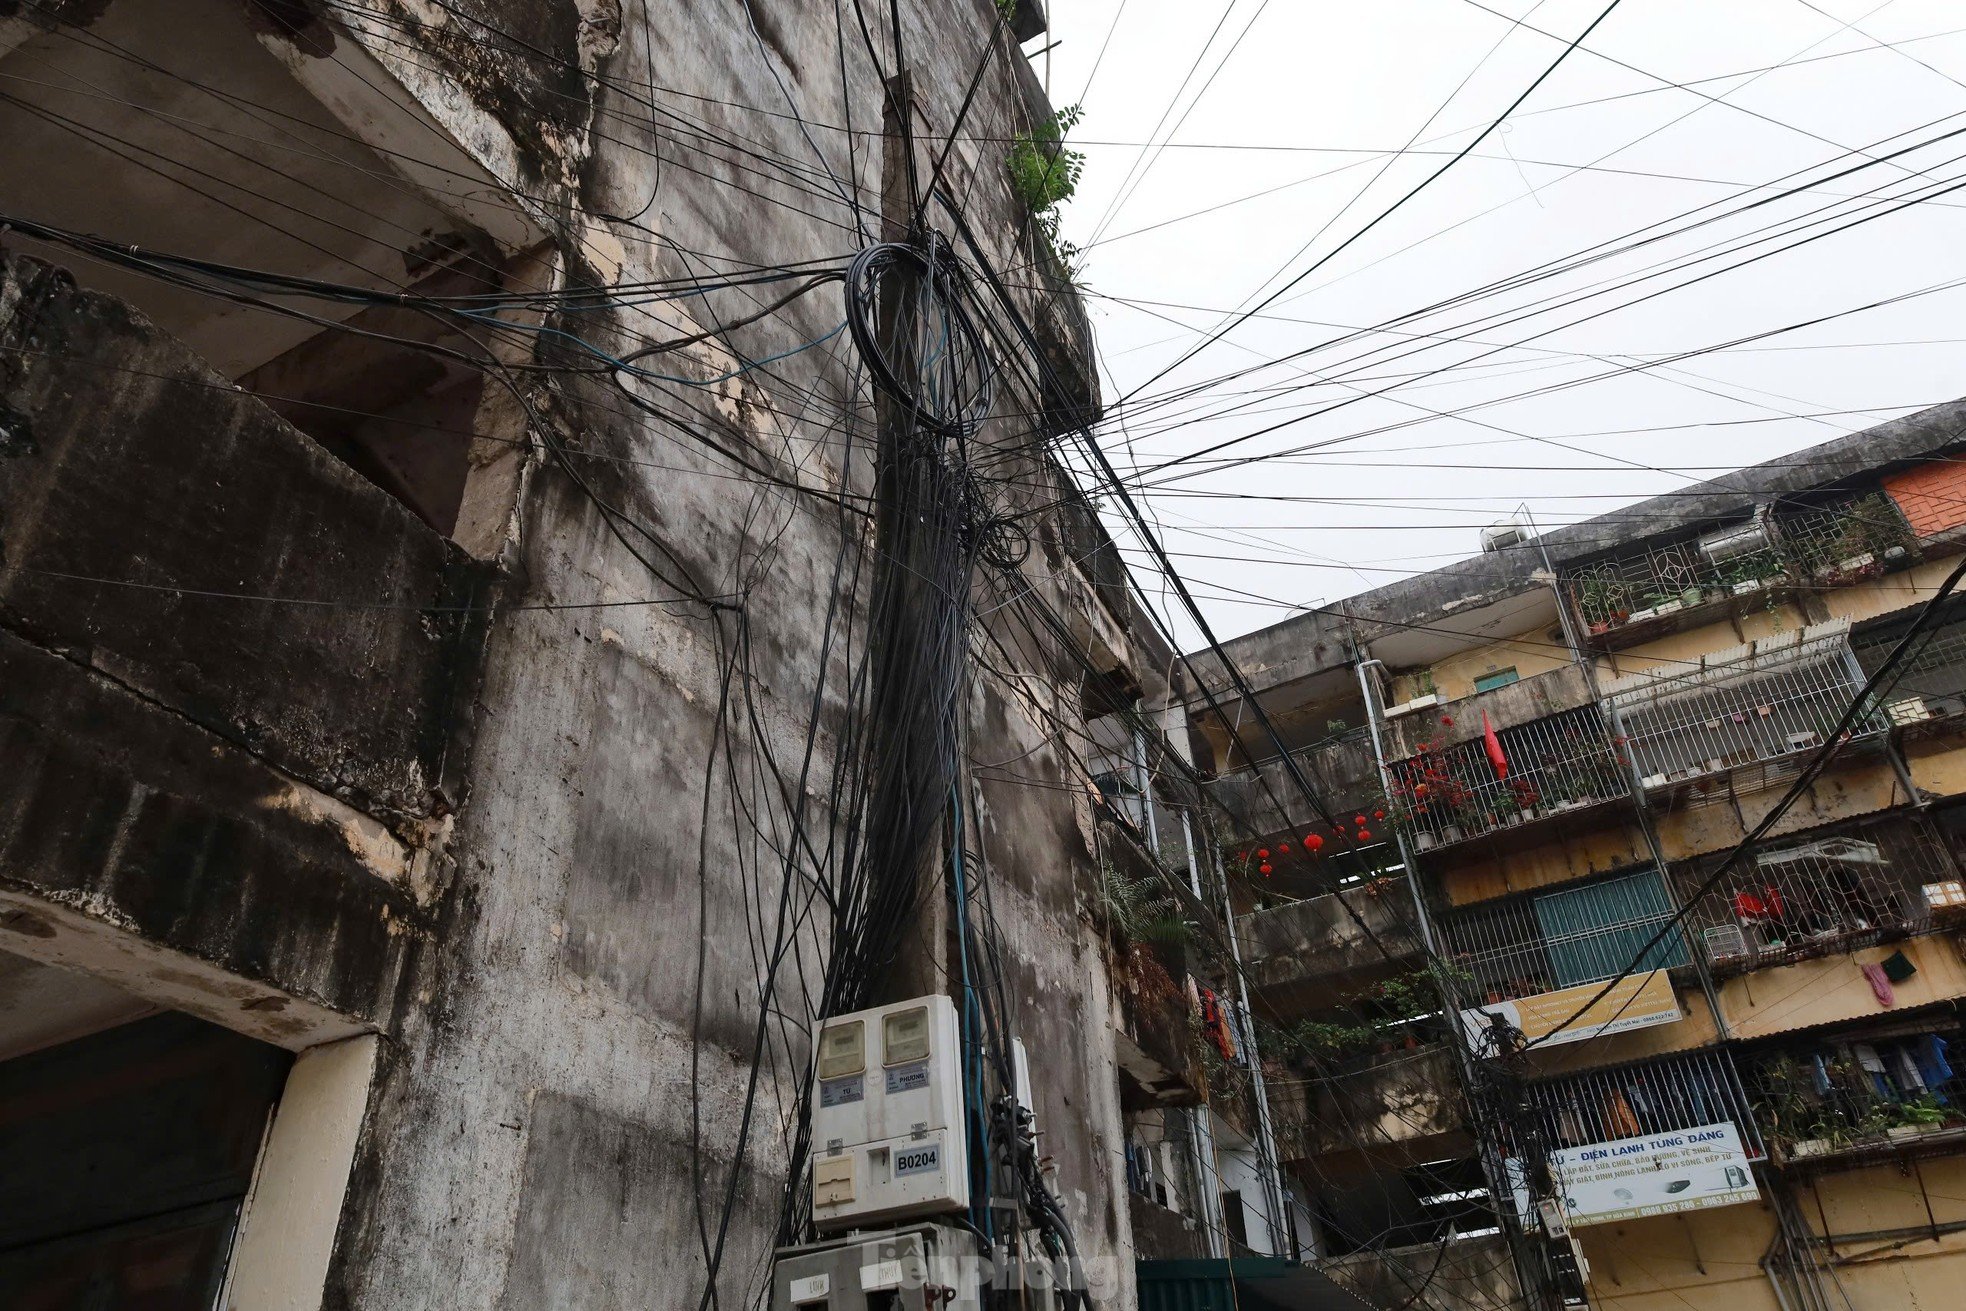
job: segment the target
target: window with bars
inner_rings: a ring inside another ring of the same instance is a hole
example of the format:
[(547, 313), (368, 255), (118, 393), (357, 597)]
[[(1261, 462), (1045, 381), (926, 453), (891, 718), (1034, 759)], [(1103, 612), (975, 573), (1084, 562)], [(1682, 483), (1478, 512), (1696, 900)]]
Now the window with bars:
[(1847, 492), (1807, 508), (1779, 512), (1776, 521), (1782, 546), (1802, 576), (1833, 585), (1858, 581), (1911, 561), (1917, 540), (1899, 507), (1883, 491)]
[[(1540, 892), (1461, 908), (1441, 917), (1441, 934), (1453, 965), (1473, 982), (1462, 984), (1474, 994), (1463, 1001), (1469, 1006), (1525, 997), (1609, 979), (1629, 967), (1640, 950), (1676, 912), (1669, 889), (1657, 869), (1646, 869)], [(1647, 970), (1685, 965), (1689, 959), (1684, 939), (1676, 932), (1648, 951), (1640, 967)]]
[[(1959, 876), (1952, 858), (1935, 834), (1915, 817), (1895, 817), (1768, 845), (1747, 855), (1691, 907), (1689, 918), (1706, 957), (1718, 972), (1732, 972), (1834, 952), (1841, 952), (1930, 929), (1935, 899), (1950, 906)], [(1685, 887), (1698, 888), (1725, 862), (1723, 856), (1685, 866), (1680, 873)]]
[[(1950, 605), (1939, 621), (1913, 644), (1892, 683), (1881, 690), (1880, 701), (1887, 719), (1895, 727), (1966, 714), (1966, 602)], [(1856, 657), (1867, 676), (1876, 673), (1916, 616), (1915, 610), (1904, 618), (1866, 630), (1853, 643)]]
[(1596, 562), (1565, 574), (1565, 584), (1584, 624), (1593, 635), (1735, 595), (1744, 595), (1788, 581), (1788, 563), (1754, 519), (1707, 535), (1707, 539), (1731, 534), (1741, 542), (1730, 552), (1703, 550), (1699, 538), (1657, 545), (1622, 556)]
[[(1665, 667), (1624, 678), (1605, 690), (1641, 783), (1649, 788), (1751, 766), (1783, 762), (1821, 746), (1861, 687), (1845, 624), (1831, 624), (1759, 641), (1688, 667)], [(1883, 723), (1874, 715), (1859, 723), (1860, 734), (1875, 733)], [(1780, 773), (1764, 769), (1759, 786), (1773, 786)]]
[(1762, 1159), (1766, 1153), (1752, 1106), (1729, 1052), (1709, 1048), (1627, 1066), (1596, 1070), (1530, 1085), (1527, 1094), (1554, 1148), (1568, 1148), (1731, 1122), (1738, 1128), (1749, 1159)]

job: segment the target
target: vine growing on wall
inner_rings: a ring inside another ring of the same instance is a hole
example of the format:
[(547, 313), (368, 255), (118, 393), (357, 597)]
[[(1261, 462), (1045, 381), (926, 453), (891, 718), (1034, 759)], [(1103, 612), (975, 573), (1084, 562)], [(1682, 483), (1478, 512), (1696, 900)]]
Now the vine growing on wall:
[(1059, 258), (1067, 264), (1075, 262), (1080, 252), (1060, 235), (1061, 206), (1075, 194), (1084, 167), (1085, 155), (1064, 145), (1066, 135), (1079, 123), (1083, 108), (1076, 104), (1056, 110), (1049, 119), (1042, 121), (1029, 133), (1015, 134), (1006, 164), (1013, 195), (1031, 211), (1036, 227)]

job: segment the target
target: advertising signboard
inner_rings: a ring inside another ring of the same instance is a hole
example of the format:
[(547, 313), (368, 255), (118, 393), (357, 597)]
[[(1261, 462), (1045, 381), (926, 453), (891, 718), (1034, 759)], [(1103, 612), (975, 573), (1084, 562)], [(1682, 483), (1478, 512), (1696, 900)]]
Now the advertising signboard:
[[(1756, 1201), (1760, 1195), (1737, 1127), (1729, 1122), (1553, 1151), (1550, 1160), (1568, 1224), (1575, 1227)], [(1507, 1162), (1516, 1188), (1518, 1213), (1528, 1216), (1531, 1203), (1516, 1160)]]
[(1531, 1041), (1546, 1039), (1545, 1045), (1556, 1045), (1673, 1022), (1683, 1017), (1666, 971), (1656, 970), (1623, 978), (1572, 1025), (1558, 1028), (1602, 989), (1602, 983), (1587, 984), (1464, 1010), (1460, 1014), (1474, 1050), (1483, 1051), (1492, 1016), (1500, 1015)]

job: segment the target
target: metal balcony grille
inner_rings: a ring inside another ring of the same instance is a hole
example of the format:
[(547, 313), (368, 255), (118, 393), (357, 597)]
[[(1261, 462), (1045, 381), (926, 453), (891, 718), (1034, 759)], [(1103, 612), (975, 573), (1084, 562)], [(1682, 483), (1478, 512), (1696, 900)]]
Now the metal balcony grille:
[(1855, 581), (1912, 561), (1917, 539), (1895, 503), (1884, 492), (1852, 493), (1818, 507), (1777, 515), (1777, 526), (1783, 546), (1803, 579), (1830, 585)]
[[(1648, 869), (1604, 879), (1596, 879), (1548, 892), (1464, 907), (1442, 917), (1440, 932), (1450, 962), (1463, 977), (1464, 1006), (1514, 999), (1609, 979), (1629, 967), (1640, 950), (1676, 912), (1672, 898), (1658, 870)], [(1640, 968), (1649, 970), (1686, 964), (1689, 958), (1683, 938), (1676, 933), (1648, 950)]]
[(1631, 555), (1592, 564), (1567, 575), (1564, 580), (1583, 623), (1593, 632), (1615, 629), (1665, 611), (1690, 608), (1719, 597), (1756, 591), (1786, 581), (1787, 567), (1781, 552), (1771, 545), (1716, 562), (1701, 550), (1696, 540), (1653, 547)]
[[(1929, 930), (1934, 916), (1926, 888), (1953, 914), (1959, 873), (1948, 851), (1917, 819), (1893, 818), (1828, 835), (1781, 842), (1749, 855), (1690, 909), (1689, 920), (1707, 958), (1717, 971), (1726, 973), (1857, 948)], [(1722, 862), (1717, 858), (1692, 865), (1681, 871), (1687, 887), (1699, 887)]]
[[(1952, 614), (1915, 643), (1894, 681), (1882, 691), (1881, 700), (1886, 717), (1893, 727), (1906, 727), (1929, 720), (1966, 714), (1966, 609), (1955, 607)], [(1875, 673), (1897, 641), (1902, 625), (1861, 637), (1855, 644), (1856, 657), (1867, 675)]]
[(1533, 1085), (1528, 1090), (1529, 1100), (1541, 1113), (1553, 1147), (1566, 1148), (1731, 1122), (1739, 1129), (1748, 1157), (1761, 1160), (1766, 1155), (1757, 1121), (1729, 1052), (1710, 1048), (1629, 1066), (1597, 1070)]
[(1741, 1075), (1764, 1138), (1781, 1146), (1790, 1157), (1824, 1154), (1938, 1132), (1958, 1132), (1965, 1123), (1966, 1082), (1951, 1068), (1961, 1034), (1954, 1025), (1942, 1029), (1905, 1031), (1861, 1041), (1839, 1039), (1793, 1044), (1744, 1058)]
[(1597, 709), (1591, 705), (1519, 725), (1498, 727), (1497, 736), (1508, 765), (1507, 778), (1499, 777), (1479, 739), (1429, 750), (1390, 765), (1388, 774), (1396, 821), (1406, 826), (1422, 851), (1568, 811), (1628, 796), (1628, 786)]
[[(1732, 771), (1738, 791), (1773, 786), (1785, 775), (1773, 765), (1793, 766), (1802, 754), (1819, 747), (1861, 688), (1844, 624), (1832, 624), (1758, 641), (1703, 660), (1697, 668), (1660, 668), (1622, 679), (1606, 690), (1638, 775), (1646, 788)], [(1884, 726), (1880, 715), (1860, 722), (1860, 733), (1872, 734)]]

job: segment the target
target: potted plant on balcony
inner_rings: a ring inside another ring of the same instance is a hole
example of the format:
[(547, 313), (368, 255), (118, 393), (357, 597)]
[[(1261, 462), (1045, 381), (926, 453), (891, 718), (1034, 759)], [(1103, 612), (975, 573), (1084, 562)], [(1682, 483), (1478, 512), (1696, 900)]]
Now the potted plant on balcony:
[(1894, 1109), (1898, 1122), (1887, 1129), (1887, 1136), (1896, 1140), (1912, 1139), (1943, 1130), (1948, 1126), (1949, 1113), (1930, 1093), (1926, 1091), (1913, 1100), (1897, 1104)]
[(1534, 780), (1524, 775), (1516, 775), (1507, 780), (1507, 787), (1521, 822), (1528, 823), (1540, 817), (1542, 799), (1540, 790)]

